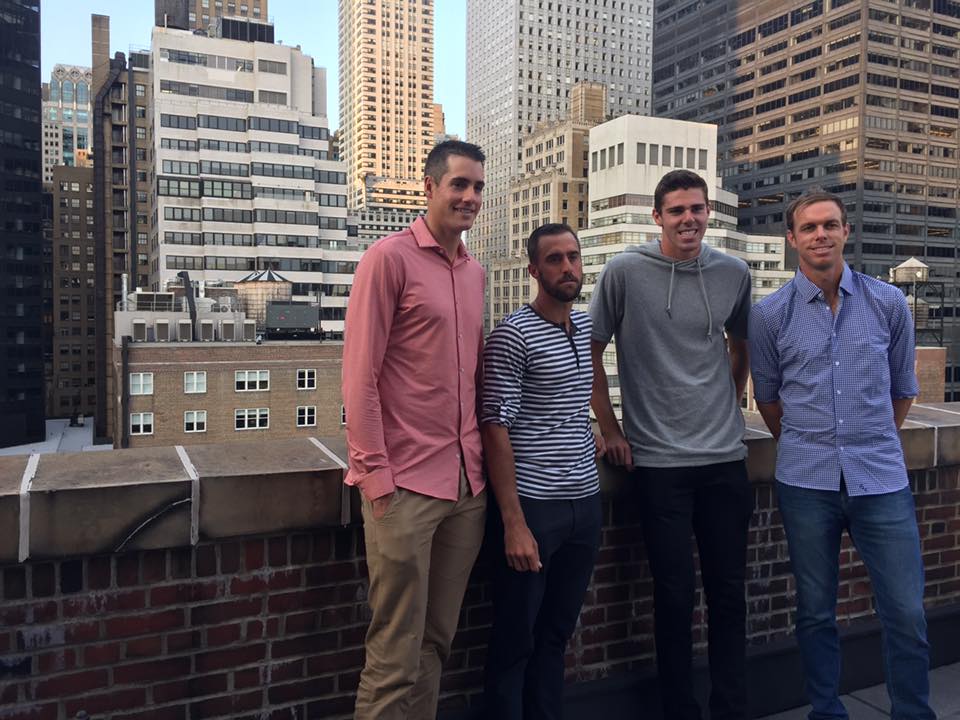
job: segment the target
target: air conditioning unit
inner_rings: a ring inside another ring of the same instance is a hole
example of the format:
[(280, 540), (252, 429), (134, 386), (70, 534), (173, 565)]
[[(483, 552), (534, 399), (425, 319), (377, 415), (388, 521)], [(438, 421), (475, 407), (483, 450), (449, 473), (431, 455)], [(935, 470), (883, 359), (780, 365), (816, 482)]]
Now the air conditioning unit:
[(192, 324), (190, 320), (179, 320), (177, 324), (178, 326), (178, 340), (182, 342), (188, 342), (192, 341)]
[(256, 340), (256, 322), (253, 320), (245, 320), (243, 327), (243, 340), (252, 342)]
[(132, 321), (132, 336), (133, 342), (144, 342), (147, 340), (146, 327), (146, 321), (141, 319), (136, 319)]
[(214, 339), (214, 324), (212, 320), (206, 320), (200, 320), (200, 340), (204, 342), (212, 342)]
[(155, 340), (158, 342), (168, 342), (170, 339), (169, 320), (165, 319), (156, 320), (155, 329)]
[(236, 327), (234, 321), (223, 321), (221, 325), (221, 340), (223, 341), (232, 342), (236, 340)]

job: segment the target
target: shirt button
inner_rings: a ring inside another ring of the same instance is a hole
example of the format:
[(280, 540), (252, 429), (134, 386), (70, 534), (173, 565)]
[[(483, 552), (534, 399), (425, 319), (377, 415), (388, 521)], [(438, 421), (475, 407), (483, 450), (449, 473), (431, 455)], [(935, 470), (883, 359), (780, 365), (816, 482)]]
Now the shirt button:
[(837, 361), (835, 362), (835, 366), (839, 366), (841, 362)]
[(461, 367), (459, 370), (461, 373), (464, 372), (464, 368)]
[(838, 449), (842, 452), (845, 449), (842, 446)]
[(843, 424), (844, 420), (843, 419), (839, 419), (839, 424)]
[(837, 395), (841, 395), (841, 391), (839, 390), (837, 390), (836, 393)]

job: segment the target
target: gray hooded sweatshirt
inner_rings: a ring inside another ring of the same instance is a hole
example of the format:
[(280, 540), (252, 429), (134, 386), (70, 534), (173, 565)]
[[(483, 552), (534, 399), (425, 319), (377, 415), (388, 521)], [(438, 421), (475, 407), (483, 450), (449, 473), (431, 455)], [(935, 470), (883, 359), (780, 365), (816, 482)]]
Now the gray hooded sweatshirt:
[(743, 459), (746, 454), (743, 417), (737, 403), (724, 332), (745, 340), (750, 303), (750, 275), (745, 261), (703, 245), (697, 258), (680, 262), (661, 254), (658, 241), (630, 248), (608, 262), (597, 280), (589, 308), (593, 323), (592, 339), (606, 343), (615, 335), (625, 435), (631, 446), (634, 465), (649, 467), (700, 466)]

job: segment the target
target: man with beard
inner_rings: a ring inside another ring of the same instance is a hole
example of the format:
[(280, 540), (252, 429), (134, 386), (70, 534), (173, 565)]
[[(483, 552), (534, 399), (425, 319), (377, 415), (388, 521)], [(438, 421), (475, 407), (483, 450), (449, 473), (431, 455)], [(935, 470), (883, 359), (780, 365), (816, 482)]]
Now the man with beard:
[(494, 618), (486, 665), (485, 701), (487, 716), (499, 720), (561, 718), (565, 646), (575, 628), (600, 540), (601, 512), (595, 456), (599, 445), (591, 429), (589, 415), (592, 379), (590, 356), (591, 321), (587, 314), (571, 309), (583, 283), (579, 240), (567, 224), (548, 224), (535, 229), (528, 241), (529, 272), (540, 284), (535, 300), (508, 316), (489, 336), (484, 353), (484, 385), (481, 412), (481, 432), (496, 508), (492, 508), (489, 537), (497, 549), (494, 574)]
[[(654, 629), (663, 713), (666, 720), (699, 720), (701, 712), (693, 692), (691, 624), (695, 598), (695, 574), (691, 536), (696, 536), (702, 581), (709, 614), (710, 717), (714, 720), (741, 720), (746, 717), (745, 643), (745, 583), (747, 532), (753, 497), (745, 467), (744, 421), (738, 404), (748, 376), (747, 329), (751, 284), (747, 263), (703, 244), (710, 208), (705, 180), (687, 169), (667, 172), (655, 188), (653, 218), (662, 229), (659, 240), (630, 248), (605, 264), (594, 291), (589, 312), (593, 320), (594, 410), (607, 447), (606, 459), (632, 470), (642, 501), (643, 535), (654, 583)], [(603, 350), (615, 334), (623, 414), (622, 432), (611, 404), (603, 364)]]

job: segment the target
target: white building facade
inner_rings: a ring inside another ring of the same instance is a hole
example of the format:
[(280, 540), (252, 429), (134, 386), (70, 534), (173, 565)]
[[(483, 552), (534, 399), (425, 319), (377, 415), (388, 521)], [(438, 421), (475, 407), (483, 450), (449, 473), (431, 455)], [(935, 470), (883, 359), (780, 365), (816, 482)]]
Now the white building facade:
[(297, 48), (276, 44), (209, 37), (187, 31), (156, 27), (152, 38), (154, 157), (156, 182), (155, 227), (151, 240), (151, 286), (158, 291), (185, 269), (193, 280), (238, 280), (256, 270), (275, 269), (294, 284), (293, 299), (322, 300), (324, 329), (341, 333), (347, 297), (360, 253), (354, 242), (348, 249), (345, 167), (331, 151), (325, 99), (327, 73)]

